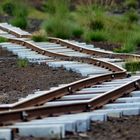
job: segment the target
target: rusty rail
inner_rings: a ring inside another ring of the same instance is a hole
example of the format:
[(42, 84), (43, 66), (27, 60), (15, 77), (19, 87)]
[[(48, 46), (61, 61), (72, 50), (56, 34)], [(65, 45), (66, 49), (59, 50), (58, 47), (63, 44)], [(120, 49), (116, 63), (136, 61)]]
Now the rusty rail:
[(20, 39), (8, 39), (13, 43), (14, 43), (26, 46), (26, 47), (38, 52), (38, 53), (49, 56), (56, 57), (60, 59), (67, 60), (74, 60), (91, 64), (108, 69), (114, 73), (111, 73), (107, 74), (92, 78), (89, 78), (75, 82), (66, 86), (62, 88), (59, 88), (56, 90), (51, 91), (47, 92), (44, 94), (37, 97), (34, 97), (31, 99), (17, 102), (13, 104), (4, 105), (0, 105), (0, 111), (2, 111), (10, 109), (15, 109), (27, 107), (41, 105), (45, 103), (54, 99), (59, 98), (65, 95), (70, 93), (71, 91), (75, 91), (84, 87), (96, 84), (96, 83), (100, 83), (106, 80), (116, 79), (118, 78), (122, 78), (126, 77), (126, 70), (125, 70), (122, 68), (111, 63), (103, 61), (93, 58), (89, 58), (81, 57), (83, 58), (75, 57), (71, 57), (64, 55), (50, 52), (46, 50), (41, 48), (30, 42)]
[[(33, 98), (17, 102), (13, 104), (4, 105), (0, 105), (0, 124), (10, 123), (16, 121), (23, 121), (32, 119), (52, 115), (56, 115), (64, 113), (81, 112), (98, 108), (111, 101), (138, 88), (139, 88), (140, 83), (140, 79), (137, 79), (133, 81), (119, 87), (103, 94), (95, 98), (90, 99), (88, 102), (82, 102), (71, 104), (55, 106), (43, 106), (43, 104), (47, 102), (61, 97), (68, 94), (72, 94), (72, 93), (85, 87), (89, 87), (94, 85), (98, 83), (101, 83), (105, 81), (109, 81), (113, 79), (125, 78), (127, 76), (126, 71), (122, 68), (112, 64), (112, 63), (107, 62), (99, 60), (95, 58), (87, 58), (71, 57), (64, 55), (50, 52), (46, 50), (41, 48), (30, 42), (20, 39), (8, 39), (12, 42), (18, 44), (23, 45), (41, 54), (65, 60), (74, 60), (87, 63), (96, 65), (108, 69), (113, 72), (106, 74), (95, 77), (92, 77), (77, 81), (67, 85), (68, 86), (60, 87), (58, 88), (47, 92), (43, 94)], [(89, 54), (103, 56), (118, 57), (119, 59), (121, 54), (115, 54), (103, 52), (93, 51), (86, 49), (80, 48), (76, 45), (60, 39), (55, 39), (56, 43), (60, 43), (61, 45), (65, 45), (77, 51), (78, 51)], [(124, 55), (120, 57), (126, 58), (126, 56)], [(50, 40), (54, 41), (52, 38)]]
[(82, 48), (78, 45), (75, 44), (68, 41), (66, 41), (62, 39), (57, 38), (49, 37), (49, 40), (54, 43), (60, 44), (64, 46), (68, 46), (67, 47), (72, 49), (76, 51), (82, 52), (87, 54), (104, 57), (117, 58), (124, 59), (135, 58), (140, 59), (140, 55), (132, 54), (126, 54), (122, 53), (124, 54), (110, 52), (104, 51), (95, 50), (91, 50), (87, 48)]
[(128, 75), (124, 72), (118, 72), (114, 73), (106, 74), (100, 76), (88, 78), (74, 82), (63, 87), (59, 87), (58, 89), (55, 89), (51, 91), (49, 91), (37, 97), (33, 97), (32, 99), (20, 101), (12, 104), (2, 105), (0, 105), (0, 111), (8, 110), (13, 109), (23, 108), (33, 106), (38, 106), (43, 104), (54, 99), (61, 97), (68, 94), (72, 93), (85, 87), (93, 86), (94, 85), (98, 83), (102, 83), (102, 82), (114, 79), (117, 79), (126, 77)]
[(33, 107), (21, 109), (16, 109), (18, 110), (0, 112), (0, 124), (2, 125), (8, 123), (10, 123), (16, 121), (25, 121), (32, 119), (39, 118), (52, 115), (58, 115), (64, 113), (68, 113), (81, 112), (89, 110), (92, 110), (96, 108), (102, 107), (102, 106), (110, 101), (117, 99), (117, 98), (123, 96), (121, 95), (127, 94), (134, 90), (139, 88), (140, 86), (140, 79), (138, 78), (121, 86), (117, 88), (107, 92), (97, 97), (93, 98), (88, 101), (83, 102), (79, 103), (69, 104), (65, 105), (49, 106)]
[(43, 55), (54, 57), (56, 57), (62, 60), (73, 60), (81, 62), (84, 62), (98, 66), (108, 69), (113, 72), (121, 71), (125, 71), (124, 69), (111, 63), (105, 61), (99, 60), (96, 58), (80, 57), (70, 57), (66, 55), (56, 53), (48, 51), (48, 50), (43, 49), (36, 45), (30, 42), (22, 40), (23, 39), (9, 39), (9, 41), (13, 43), (22, 45), (27, 47), (28, 48), (29, 48)]

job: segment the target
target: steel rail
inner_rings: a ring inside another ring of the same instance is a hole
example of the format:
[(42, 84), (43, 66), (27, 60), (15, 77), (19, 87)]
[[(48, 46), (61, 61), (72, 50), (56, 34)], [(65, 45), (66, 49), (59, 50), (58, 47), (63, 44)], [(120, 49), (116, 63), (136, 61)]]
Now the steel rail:
[(0, 111), (11, 109), (23, 108), (26, 107), (38, 105), (41, 105), (45, 103), (54, 99), (59, 98), (65, 95), (70, 93), (72, 91), (70, 90), (75, 91), (82, 88), (83, 87), (89, 86), (89, 80), (91, 85), (95, 85), (94, 84), (103, 82), (105, 80), (110, 80), (116, 78), (122, 78), (126, 77), (126, 70), (120, 67), (108, 62), (99, 60), (94, 58), (90, 58), (82, 57), (83, 58), (75, 57), (71, 57), (64, 55), (59, 54), (50, 52), (44, 49), (43, 49), (32, 43), (21, 39), (9, 39), (11, 42), (22, 45), (26, 46), (26, 47), (38, 52), (44, 55), (50, 56), (57, 57), (64, 60), (74, 60), (91, 64), (108, 69), (114, 73), (111, 73), (103, 75), (96, 77), (86, 79), (81, 81), (75, 82), (66, 86), (62, 88), (58, 88), (57, 90), (47, 92), (42, 95), (35, 97), (32, 98), (32, 99), (21, 101), (11, 104), (4, 105), (0, 105)]
[(44, 49), (43, 49), (36, 45), (28, 41), (26, 41), (22, 39), (17, 39), (9, 38), (8, 40), (13, 43), (18, 44), (23, 46), (27, 46), (26, 47), (31, 49), (41, 54), (46, 56), (57, 57), (63, 57), (61, 58), (69, 57), (61, 54), (54, 53), (47, 51)]
[(80, 57), (74, 57), (74, 56), (72, 57), (62, 54), (51, 52), (36, 45), (30, 42), (20, 39), (9, 39), (9, 41), (13, 43), (22, 45), (27, 47), (28, 48), (29, 48), (43, 55), (47, 56), (56, 57), (63, 60), (75, 60), (81, 62), (85, 62), (91, 64), (92, 64), (108, 69), (113, 72), (120, 71), (124, 71), (126, 70), (122, 68), (109, 62), (103, 61), (96, 58)]
[(99, 76), (87, 78), (71, 83), (63, 87), (59, 87), (56, 89), (49, 91), (47, 91), (41, 95), (36, 97), (34, 97), (30, 99), (16, 102), (17, 103), (10, 104), (4, 105), (6, 104), (0, 105), (0, 111), (15, 109), (28, 107), (33, 106), (38, 106), (43, 104), (47, 102), (63, 96), (68, 94), (72, 94), (72, 93), (85, 87), (89, 87), (94, 85), (98, 83), (101, 83), (105, 81), (109, 81), (113, 79), (117, 79), (122, 78), (128, 77), (127, 76), (126, 72), (115, 72), (117, 73), (104, 74)]
[(40, 118), (52, 115), (59, 115), (63, 113), (71, 113), (82, 112), (91, 110), (102, 107), (102, 106), (110, 101), (117, 99), (117, 98), (123, 96), (121, 95), (127, 94), (135, 90), (140, 88), (140, 78), (138, 78), (134, 80), (123, 85), (105, 93), (101, 95), (91, 99), (89, 101), (85, 101), (77, 103), (63, 105), (59, 105), (55, 106), (56, 105), (50, 106), (45, 106), (25, 108), (10, 111), (6, 111), (0, 112), (0, 123), (1, 125), (5, 125), (7, 123), (12, 123), (16, 121), (25, 121), (33, 119)]
[(65, 40), (59, 38), (49, 37), (49, 41), (53, 42), (54, 43), (60, 44), (67, 47), (68, 48), (70, 48), (76, 51), (82, 52), (87, 54), (104, 57), (117, 58), (124, 59), (135, 58), (140, 59), (140, 55), (134, 54), (128, 54), (122, 53), (124, 54), (110, 52), (98, 50), (93, 50), (86, 48), (79, 47), (81, 46), (76, 44), (75, 44)]

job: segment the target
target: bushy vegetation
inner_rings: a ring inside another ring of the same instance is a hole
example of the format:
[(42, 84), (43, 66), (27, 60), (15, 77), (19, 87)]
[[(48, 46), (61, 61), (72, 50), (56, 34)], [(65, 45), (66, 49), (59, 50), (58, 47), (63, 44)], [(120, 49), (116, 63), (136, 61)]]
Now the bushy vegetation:
[(25, 29), (26, 28), (28, 23), (27, 24), (27, 19), (24, 17), (15, 17), (11, 19), (10, 23), (14, 26), (21, 27), (19, 28)]
[[(74, 6), (73, 10), (70, 10), (71, 8), (70, 0), (48, 0), (44, 1), (42, 11), (37, 12), (37, 17), (43, 17), (44, 21), (41, 27), (46, 31), (48, 36), (58, 37), (65, 39), (78, 39), (83, 40), (88, 42), (95, 41), (105, 41), (113, 43), (121, 44), (121, 49), (116, 49), (113, 51), (129, 53), (130, 52), (134, 52), (140, 44), (140, 30), (139, 21), (140, 17), (137, 11), (138, 4), (138, 0), (123, 0), (121, 7), (124, 8), (124, 13), (119, 16), (114, 15), (110, 11), (112, 7), (102, 6), (98, 4), (92, 4), (91, 1), (87, 1), (87, 3), (82, 4), (82, 3)], [(27, 24), (28, 11), (28, 7), (20, 4), (26, 1), (21, 1), (15, 0), (16, 2), (12, 0), (5, 0), (2, 6), (5, 13), (12, 16), (14, 18), (10, 21), (13, 25), (18, 26), (22, 28), (26, 28)], [(33, 40), (38, 41), (44, 40), (44, 36), (40, 35), (37, 32), (37, 35), (33, 35)], [(121, 5), (111, 4), (117, 8)], [(39, 15), (43, 10), (44, 14), (40, 16)], [(31, 12), (36, 13), (33, 9), (29, 11)], [(101, 2), (95, 1), (99, 4)], [(34, 14), (30, 14), (30, 16), (32, 15)]]
[(49, 40), (47, 39), (47, 35), (45, 31), (43, 30), (35, 32), (34, 32), (32, 36), (32, 40), (36, 42), (41, 42)]
[(106, 32), (97, 31), (90, 34), (92, 35), (90, 37), (92, 42), (93, 41), (107, 41), (107, 37), (105, 33)]
[(27, 24), (28, 9), (23, 1), (18, 1), (18, 2), (11, 0), (7, 0), (3, 3), (2, 7), (3, 11), (8, 15), (13, 17), (12, 18), (10, 22), (12, 25), (25, 29), (26, 28), (28, 23)]
[(74, 38), (81, 38), (82, 34), (83, 36), (84, 30), (81, 26), (77, 25), (74, 26), (73, 24), (72, 35)]
[(138, 22), (139, 18), (138, 12), (133, 9), (129, 10), (126, 14), (126, 16), (128, 20), (128, 22), (133, 23), (134, 22)]
[(52, 36), (57, 37), (65, 39), (68, 38), (76, 37), (80, 38), (83, 33), (83, 28), (78, 24), (76, 22), (73, 18), (70, 13), (69, 6), (69, 1), (67, 0), (59, 0), (61, 1), (55, 0), (48, 0), (46, 6), (46, 11), (50, 13), (49, 20), (45, 23), (44, 24), (45, 29), (51, 37)]
[(15, 5), (11, 2), (10, 1), (6, 1), (2, 6), (3, 11), (10, 16), (13, 16), (14, 14)]
[(131, 9), (132, 8), (137, 8), (138, 6), (138, 0), (125, 0), (124, 4), (126, 4), (124, 5)]
[(103, 24), (102, 20), (91, 20), (90, 23), (90, 28), (93, 30), (102, 30), (104, 27), (104, 22)]
[(113, 43), (117, 43), (121, 44), (121, 48), (116, 50), (116, 48), (114, 51), (127, 53), (135, 51), (136, 47), (140, 44), (140, 28), (138, 23), (139, 17), (138, 13), (133, 9), (132, 8), (133, 7), (134, 9), (134, 4), (132, 5), (132, 1), (126, 2), (125, 0), (125, 4), (131, 8), (129, 11), (125, 13), (121, 16), (109, 15), (106, 11), (105, 7), (99, 6), (101, 5), (91, 4), (83, 4), (76, 6), (76, 7), (75, 11), (69, 11), (68, 1), (61, 0), (61, 6), (58, 6), (60, 2), (56, 0), (48, 0), (48, 4), (53, 5), (52, 7), (51, 6), (47, 5), (47, 10), (50, 14), (51, 16), (45, 24), (45, 29), (50, 36), (53, 36), (63, 38), (70, 38), (77, 37), (82, 39), (88, 42), (95, 41), (108, 41)]
[(72, 36), (72, 25), (70, 21), (68, 20), (63, 21), (60, 17), (56, 18), (52, 18), (54, 17), (50, 18), (48, 22), (46, 22), (45, 27), (46, 31), (52, 36), (61, 38), (65, 39), (67, 38), (71, 38)]
[(135, 58), (133, 59), (131, 59), (127, 60), (124, 66), (124, 68), (128, 71), (133, 72), (131, 73), (136, 73), (136, 71), (140, 71), (140, 60)]

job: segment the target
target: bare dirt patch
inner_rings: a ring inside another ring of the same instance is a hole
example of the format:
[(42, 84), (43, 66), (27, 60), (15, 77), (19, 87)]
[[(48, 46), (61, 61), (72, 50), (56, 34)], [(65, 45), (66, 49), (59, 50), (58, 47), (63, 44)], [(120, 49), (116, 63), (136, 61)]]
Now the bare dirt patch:
[[(64, 68), (58, 69), (54, 69), (50, 68), (46, 65), (28, 64), (30, 65), (24, 68), (21, 68), (17, 66), (17, 57), (15, 56), (11, 53), (6, 51), (0, 50), (0, 103), (11, 103), (17, 101), (19, 98), (27, 96), (29, 94), (33, 93), (36, 89), (45, 90), (50, 89), (48, 88), (56, 86), (59, 84), (68, 83), (82, 78), (80, 75), (72, 72), (69, 72), (63, 69)], [(91, 131), (87, 133), (78, 135), (79, 136), (70, 136), (64, 139), (67, 140), (139, 140), (140, 138), (140, 117), (138, 116), (132, 116), (130, 117), (125, 117), (117, 119), (112, 119), (114, 118), (109, 119), (109, 121), (103, 123), (99, 122), (96, 122), (92, 123)], [(49, 140), (46, 138), (42, 138), (22, 137), (17, 136), (13, 139), (18, 140)]]
[(29, 94), (35, 93), (33, 92), (36, 90), (48, 90), (50, 87), (54, 87), (60, 85), (58, 84), (62, 84), (69, 83), (80, 79), (83, 77), (80, 75), (70, 71), (66, 71), (66, 70), (62, 68), (56, 69), (51, 68), (44, 64), (41, 65), (37, 64), (30, 64), (26, 67), (25, 68), (17, 66), (17, 61), (18, 59), (12, 55), (13, 54), (6, 51), (0, 50), (0, 55), (1, 53), (0, 60), (0, 103), (11, 103), (16, 102), (19, 98), (27, 96)]

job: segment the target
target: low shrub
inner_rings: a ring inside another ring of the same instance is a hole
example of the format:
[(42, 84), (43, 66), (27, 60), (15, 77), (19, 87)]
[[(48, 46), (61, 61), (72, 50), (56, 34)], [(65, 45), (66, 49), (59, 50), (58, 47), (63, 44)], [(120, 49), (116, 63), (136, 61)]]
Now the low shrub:
[(87, 43), (91, 42), (90, 35), (91, 34), (90, 31), (85, 31), (83, 35), (82, 34), (82, 39), (87, 42), (89, 42)]
[(138, 0), (125, 0), (125, 1), (124, 5), (128, 7), (129, 8), (137, 8), (138, 4)]
[(15, 8), (15, 6), (12, 2), (8, 1), (6, 2), (2, 5), (2, 10), (7, 14), (10, 16), (13, 16)]
[(94, 19), (96, 20), (91, 20), (90, 23), (90, 25), (89, 25), (92, 30), (100, 30), (104, 28), (104, 24), (102, 20)]
[(72, 36), (73, 26), (71, 22), (72, 21), (70, 21), (67, 19), (63, 19), (63, 21), (60, 17), (56, 17), (56, 18), (49, 19), (49, 20), (50, 21), (46, 22), (45, 27), (45, 29), (49, 35), (56, 37), (65, 39), (67, 38), (71, 38)]
[(34, 33), (33, 32), (32, 39), (32, 40), (36, 42), (41, 42), (49, 40), (47, 39), (47, 35), (45, 31), (41, 30), (42, 31), (38, 31)]
[(121, 48), (113, 50), (116, 52), (121, 53), (129, 53), (134, 51), (135, 49), (135, 45), (133, 43), (129, 42), (125, 43), (124, 43)]
[(58, 0), (60, 1), (56, 0), (46, 0), (48, 1), (44, 1), (43, 7), (44, 11), (45, 11), (50, 14), (54, 16), (55, 15), (56, 16), (57, 15), (61, 15), (63, 17), (67, 17), (69, 14), (69, 3), (70, 5), (69, 0)]
[(29, 65), (29, 61), (26, 59), (18, 59), (17, 62), (17, 66), (20, 68), (24, 68), (28, 66)]
[[(14, 26), (21, 27), (19, 28), (25, 29), (27, 27), (28, 21), (27, 23), (28, 9), (27, 7), (24, 2), (23, 4), (23, 1), (18, 1), (20, 2), (13, 1), (11, 0), (11, 6), (10, 6), (6, 9), (8, 10), (8, 8), (10, 9), (9, 10), (9, 11), (6, 12), (11, 12), (12, 18), (10, 21), (10, 23)], [(12, 7), (10, 8), (9, 7)]]
[(16, 17), (12, 19), (11, 19), (10, 23), (14, 26), (21, 27), (19, 28), (25, 29), (26, 28), (28, 23), (26, 18), (24, 17)]
[(93, 41), (98, 41), (96, 42), (101, 41), (107, 41), (107, 34), (104, 33), (106, 32), (101, 31), (97, 31), (95, 32), (91, 32), (90, 36), (90, 40)]
[(135, 39), (134, 44), (135, 42), (136, 46), (140, 46), (140, 36), (139, 36), (136, 38)]
[(72, 32), (73, 37), (80, 38), (84, 32), (83, 28), (79, 26), (75, 26)]
[(136, 11), (132, 9), (133, 10), (131, 10), (125, 14), (127, 15), (126, 16), (129, 22), (134, 23), (132, 22), (137, 22), (139, 20), (139, 16), (137, 12), (138, 11)]
[(52, 0), (48, 0), (46, 3), (44, 0), (43, 5), (43, 11), (44, 11), (50, 14), (55, 14), (56, 10), (55, 9), (55, 3), (54, 2), (56, 1)]
[(137, 73), (135, 72), (140, 70), (140, 60), (138, 59), (129, 59), (131, 60), (127, 60), (125, 63), (124, 68), (128, 71), (129, 71), (133, 73)]

